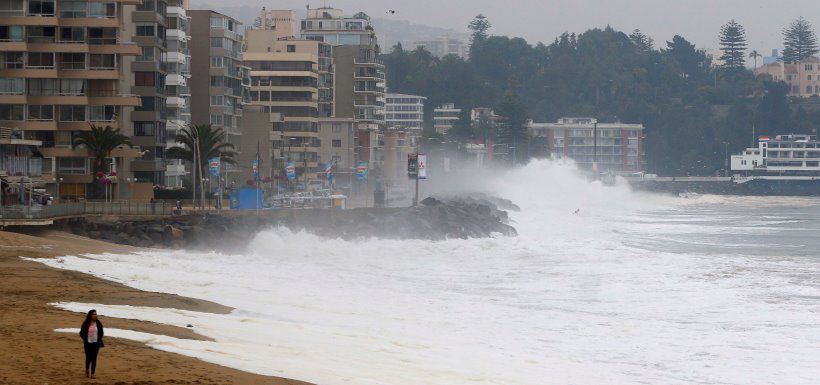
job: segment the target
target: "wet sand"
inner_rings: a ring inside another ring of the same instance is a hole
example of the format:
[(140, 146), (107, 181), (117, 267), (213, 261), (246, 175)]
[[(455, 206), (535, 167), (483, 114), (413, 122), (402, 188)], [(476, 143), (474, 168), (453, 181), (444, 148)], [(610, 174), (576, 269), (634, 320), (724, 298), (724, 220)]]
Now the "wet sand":
[[(140, 291), (77, 272), (55, 269), (36, 262), (23, 260), (20, 256), (38, 258), (111, 252), (128, 253), (138, 249), (93, 240), (58, 231), (44, 231), (28, 235), (0, 231), (0, 384), (84, 384), (88, 383), (111, 384), (247, 384), (308, 385), (304, 382), (247, 373), (172, 353), (155, 350), (135, 341), (106, 337), (106, 345), (100, 352), (96, 380), (86, 379), (84, 375), (84, 358), (81, 339), (77, 335), (53, 332), (59, 328), (79, 328), (85, 315), (61, 310), (49, 305), (54, 302), (70, 301), (116, 305), (129, 305), (172, 308), (204, 312), (228, 313), (231, 309), (215, 303), (172, 295)], [(181, 338), (200, 339), (205, 338), (188, 329), (134, 320), (110, 318), (100, 313), (100, 319), (106, 328), (126, 329)]]

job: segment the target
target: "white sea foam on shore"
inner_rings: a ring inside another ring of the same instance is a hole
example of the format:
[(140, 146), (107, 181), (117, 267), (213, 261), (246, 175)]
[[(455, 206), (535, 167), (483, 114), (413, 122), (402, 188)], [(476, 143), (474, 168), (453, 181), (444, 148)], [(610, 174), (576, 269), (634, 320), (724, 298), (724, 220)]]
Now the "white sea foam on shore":
[(205, 299), (236, 308), (230, 315), (217, 315), (162, 309), (70, 303), (58, 305), (74, 312), (95, 307), (102, 317), (124, 317), (177, 325), (189, 324), (214, 342), (168, 339), (152, 346), (257, 373), (284, 376), (324, 384), (524, 384), (649, 383), (682, 384), (815, 383), (820, 351), (820, 267), (814, 235), (820, 228), (820, 201), (809, 199), (780, 201), (715, 197), (692, 200), (636, 194), (623, 187), (607, 187), (578, 177), (571, 166), (539, 161), (487, 184), (488, 191), (513, 200), (523, 211), (510, 214), (520, 236), (435, 242), (386, 240), (342, 241), (279, 229), (259, 233), (246, 255), (160, 251), (131, 255), (104, 255), (93, 258), (65, 257), (45, 262), (59, 268), (84, 271), (137, 288)]

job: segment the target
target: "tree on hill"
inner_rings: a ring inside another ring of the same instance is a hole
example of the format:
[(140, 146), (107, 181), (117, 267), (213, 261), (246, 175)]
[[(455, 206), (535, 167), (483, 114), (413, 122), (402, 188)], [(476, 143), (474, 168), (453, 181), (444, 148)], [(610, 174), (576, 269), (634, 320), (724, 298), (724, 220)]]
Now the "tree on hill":
[(745, 52), (747, 44), (745, 29), (733, 19), (730, 22), (722, 26), (719, 35), (720, 49), (723, 53), (720, 58), (723, 62), (723, 69), (732, 72), (741, 72), (745, 67)]
[(642, 33), (639, 29), (635, 29), (629, 36), (632, 41), (636, 46), (640, 52), (648, 52), (654, 49), (654, 42), (652, 38)]
[(757, 67), (757, 59), (762, 56), (758, 51), (754, 50), (752, 50), (749, 54), (749, 56), (748, 57), (753, 60), (754, 64), (753, 63), (753, 67), (756, 71)]
[(782, 59), (785, 63), (795, 63), (818, 54), (818, 44), (816, 35), (811, 24), (801, 16), (798, 19), (793, 21), (789, 27), (783, 30), (784, 43), (784, 47)]
[(479, 14), (469, 23), (468, 28), (471, 32), (471, 43), (473, 44), (486, 40), (488, 36), (488, 32), (491, 26), (491, 24), (487, 18), (483, 14)]
[(695, 45), (678, 35), (675, 35), (671, 41), (667, 41), (667, 47), (663, 52), (667, 57), (676, 62), (679, 68), (681, 76), (686, 78), (695, 77), (701, 77), (706, 74), (710, 66), (709, 58), (704, 51), (695, 49)]
[(526, 107), (517, 95), (511, 92), (507, 92), (502, 100), (494, 110), (495, 114), (507, 118), (507, 129), (503, 132), (499, 133), (500, 141), (510, 146), (513, 150), (511, 160), (515, 163), (526, 163), (528, 155), (529, 138), (527, 124), (528, 113)]

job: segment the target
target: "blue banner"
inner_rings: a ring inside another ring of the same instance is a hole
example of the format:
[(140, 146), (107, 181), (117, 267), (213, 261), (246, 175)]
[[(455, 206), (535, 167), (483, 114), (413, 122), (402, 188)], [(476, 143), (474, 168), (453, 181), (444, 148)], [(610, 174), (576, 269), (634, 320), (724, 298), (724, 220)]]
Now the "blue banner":
[(286, 174), (289, 181), (291, 181), (295, 180), (296, 176), (296, 169), (295, 162), (289, 162), (286, 167)]
[(329, 185), (333, 185), (334, 176), (333, 171), (334, 166), (335, 164), (334, 160), (330, 160), (325, 164), (324, 169)]
[(218, 177), (220, 173), (221, 163), (221, 159), (217, 157), (218, 158), (213, 158), (209, 160), (209, 167), (211, 176), (216, 177)]
[(260, 160), (256, 159), (252, 162), (252, 169), (254, 181), (259, 181), (259, 161)]
[(358, 180), (361, 181), (367, 181), (368, 179), (368, 162), (360, 162), (357, 164), (356, 171), (356, 175)]

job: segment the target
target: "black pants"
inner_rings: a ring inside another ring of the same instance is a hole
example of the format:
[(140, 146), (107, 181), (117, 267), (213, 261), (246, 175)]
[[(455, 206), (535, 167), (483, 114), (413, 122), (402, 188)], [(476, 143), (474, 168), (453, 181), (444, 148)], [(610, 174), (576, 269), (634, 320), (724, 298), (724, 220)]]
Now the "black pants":
[(100, 343), (89, 343), (85, 342), (84, 344), (85, 358), (86, 356), (85, 365), (86, 371), (89, 371), (90, 367), (90, 373), (93, 374), (95, 373), (97, 358), (100, 347)]

